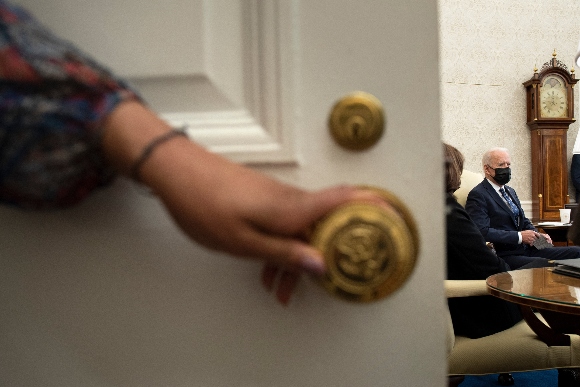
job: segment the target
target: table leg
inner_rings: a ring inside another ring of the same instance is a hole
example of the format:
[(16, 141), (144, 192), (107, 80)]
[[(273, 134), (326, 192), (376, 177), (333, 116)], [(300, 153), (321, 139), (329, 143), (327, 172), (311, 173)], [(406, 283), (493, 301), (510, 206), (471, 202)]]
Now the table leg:
[(552, 311), (544, 310), (538, 310), (538, 311), (546, 321), (547, 323), (554, 331), (562, 333), (571, 334), (580, 334), (580, 316), (576, 315)]
[[(525, 321), (541, 340), (549, 346), (570, 346), (570, 337), (564, 334), (556, 331), (541, 321), (534, 313), (530, 307), (521, 305), (519, 306)], [(549, 324), (550, 323), (549, 319), (553, 321), (553, 316), (549, 313), (547, 314), (551, 317), (547, 318), (543, 315), (545, 311), (539, 311)], [(560, 313), (559, 316), (564, 315)]]

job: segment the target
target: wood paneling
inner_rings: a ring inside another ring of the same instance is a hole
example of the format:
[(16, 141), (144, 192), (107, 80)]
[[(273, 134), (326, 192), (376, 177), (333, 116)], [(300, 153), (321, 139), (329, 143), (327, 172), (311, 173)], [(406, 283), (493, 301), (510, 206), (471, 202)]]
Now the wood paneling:
[(560, 221), (559, 211), (568, 201), (568, 180), (566, 154), (567, 144), (567, 128), (556, 127), (545, 129), (531, 129), (532, 189), (532, 221), (541, 221), (545, 220)]

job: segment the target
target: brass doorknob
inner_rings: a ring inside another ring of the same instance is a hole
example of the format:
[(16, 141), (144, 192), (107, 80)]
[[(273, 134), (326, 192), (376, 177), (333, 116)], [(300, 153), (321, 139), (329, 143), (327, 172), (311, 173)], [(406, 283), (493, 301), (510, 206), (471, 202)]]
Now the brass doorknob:
[(419, 240), (416, 225), (409, 211), (397, 197), (388, 191), (373, 187), (364, 187), (379, 193), (389, 205), (388, 209), (375, 204), (359, 202), (351, 203), (339, 207), (329, 214), (315, 226), (310, 239), (312, 245), (322, 251), (327, 267), (327, 273), (319, 279), (320, 284), (330, 293), (346, 300), (360, 302), (367, 302), (381, 299), (395, 291), (408, 279), (415, 266), (419, 250)]
[(356, 92), (340, 99), (333, 107), (330, 115), (328, 124), (331, 133), (336, 142), (341, 146), (350, 150), (364, 150), (372, 146), (377, 143), (383, 134), (385, 123), (384, 111), (381, 102), (374, 96), (368, 93), (362, 92)]

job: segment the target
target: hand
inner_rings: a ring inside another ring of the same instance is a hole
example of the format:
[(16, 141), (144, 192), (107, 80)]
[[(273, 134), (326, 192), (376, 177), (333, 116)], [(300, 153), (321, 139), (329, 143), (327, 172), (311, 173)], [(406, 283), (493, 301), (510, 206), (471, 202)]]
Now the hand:
[(262, 273), (262, 284), (268, 291), (272, 291), (276, 286), (276, 278), (279, 277), (275, 294), (278, 302), (285, 306), (289, 303), (291, 295), (292, 295), (297, 285), (301, 275), (299, 273), (281, 269), (278, 266), (270, 264), (265, 264)]
[[(295, 270), (288, 269), (288, 267), (280, 266), (275, 264), (267, 263), (263, 266), (262, 277), (262, 285), (269, 291), (276, 289), (275, 296), (280, 303), (285, 306), (289, 303), (291, 297), (300, 279), (300, 272)], [(388, 207), (390, 206), (381, 198), (377, 198), (373, 196), (369, 196), (369, 193), (364, 191), (359, 191), (357, 195), (353, 196), (352, 200), (370, 201), (379, 206)]]
[(544, 236), (546, 239), (548, 243), (553, 244), (553, 243), (550, 236), (548, 234), (540, 233), (540, 235)]
[(536, 232), (532, 230), (524, 230), (526, 231), (521, 231), (522, 239), (522, 243), (525, 244), (532, 245), (539, 236), (540, 235)]
[[(325, 269), (321, 253), (306, 242), (306, 231), (319, 219), (336, 206), (355, 200), (381, 200), (370, 193), (358, 190), (354, 187), (344, 186), (335, 187), (316, 192), (310, 192), (280, 183), (254, 171), (228, 162), (213, 154), (208, 154), (208, 173), (198, 176), (192, 172), (196, 167), (179, 167), (173, 172), (161, 172), (157, 175), (147, 177), (148, 181), (183, 231), (202, 245), (237, 256), (264, 260), (290, 271), (306, 271), (316, 274), (323, 274)], [(171, 163), (174, 167), (180, 163)], [(189, 141), (185, 146), (192, 146)], [(168, 154), (174, 152), (167, 149)]]
[[(231, 162), (220, 156), (207, 151), (185, 137), (175, 137), (155, 148), (143, 165), (140, 171), (141, 180), (158, 196), (181, 229), (194, 240), (207, 247), (229, 253), (236, 256), (263, 260), (293, 273), (304, 271), (321, 275), (325, 270), (322, 255), (305, 241), (305, 232), (313, 223), (335, 207), (354, 200), (365, 200), (385, 205), (384, 201), (376, 194), (349, 186), (338, 186), (316, 192), (311, 192), (281, 183), (253, 170)], [(127, 173), (144, 148), (153, 140), (171, 129), (167, 124), (138, 102), (130, 101), (119, 105), (104, 123), (103, 148), (111, 162), (123, 173)]]
[[(308, 192), (284, 185), (271, 180), (262, 181), (263, 175), (251, 173), (256, 181), (239, 171), (240, 181), (236, 182), (233, 177), (224, 180), (230, 187), (222, 192), (237, 192), (237, 195), (205, 195), (206, 204), (199, 206), (200, 201), (195, 200), (182, 203), (167, 202), (168, 208), (183, 230), (195, 240), (211, 248), (224, 251), (240, 257), (248, 257), (267, 261), (262, 271), (262, 283), (269, 292), (275, 289), (275, 296), (282, 305), (288, 304), (302, 272), (321, 276), (326, 270), (321, 252), (314, 248), (306, 242), (306, 231), (319, 219), (332, 209), (342, 204), (353, 201), (373, 202), (385, 206), (383, 199), (370, 192), (358, 190), (354, 187), (340, 186), (316, 192)], [(255, 192), (252, 188), (252, 183), (256, 183)], [(200, 208), (203, 213), (196, 213)]]

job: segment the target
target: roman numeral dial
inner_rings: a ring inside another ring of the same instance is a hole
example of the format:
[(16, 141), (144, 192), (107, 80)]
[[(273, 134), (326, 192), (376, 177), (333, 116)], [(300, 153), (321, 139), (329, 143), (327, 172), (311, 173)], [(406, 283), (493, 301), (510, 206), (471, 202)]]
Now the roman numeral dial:
[(567, 116), (568, 103), (567, 102), (567, 91), (563, 79), (556, 75), (553, 75), (545, 78), (540, 90), (540, 112), (542, 117), (551, 118), (561, 118)]

